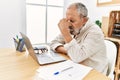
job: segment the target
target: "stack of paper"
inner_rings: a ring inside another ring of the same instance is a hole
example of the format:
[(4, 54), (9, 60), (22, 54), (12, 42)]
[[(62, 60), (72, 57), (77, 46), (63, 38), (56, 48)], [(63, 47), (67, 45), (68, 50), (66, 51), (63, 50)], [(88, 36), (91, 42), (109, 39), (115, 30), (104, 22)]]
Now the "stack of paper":
[(67, 61), (56, 64), (51, 65), (47, 66), (40, 67), (37, 71), (40, 73), (38, 75), (40, 79), (47, 80), (82, 80), (88, 73), (92, 68), (79, 64), (72, 62), (74, 61), (67, 60)]

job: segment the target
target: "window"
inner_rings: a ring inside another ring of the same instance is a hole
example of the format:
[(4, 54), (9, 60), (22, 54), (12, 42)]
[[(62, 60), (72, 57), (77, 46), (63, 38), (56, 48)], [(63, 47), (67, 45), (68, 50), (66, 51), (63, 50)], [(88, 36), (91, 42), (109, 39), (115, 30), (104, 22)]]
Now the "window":
[(57, 36), (58, 33), (59, 35), (59, 30), (57, 26), (59, 21), (59, 20), (63, 18), (63, 10), (64, 0), (26, 0), (26, 17), (27, 29), (26, 27), (27, 31), (27, 35), (30, 39), (32, 43), (33, 44), (44, 43), (48, 43)]

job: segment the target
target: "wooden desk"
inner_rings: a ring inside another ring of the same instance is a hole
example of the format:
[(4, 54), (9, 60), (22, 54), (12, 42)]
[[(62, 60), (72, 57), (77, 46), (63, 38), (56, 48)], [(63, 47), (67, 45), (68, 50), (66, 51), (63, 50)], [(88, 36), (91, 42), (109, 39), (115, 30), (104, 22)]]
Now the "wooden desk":
[[(36, 74), (37, 74), (36, 70), (40, 67), (32, 58), (31, 56), (26, 56), (26, 54), (24, 53), (17, 52), (13, 49), (0, 49), (0, 80), (34, 80)], [(102, 74), (95, 70), (93, 70), (88, 73), (88, 75), (82, 80), (110, 80), (110, 79)]]

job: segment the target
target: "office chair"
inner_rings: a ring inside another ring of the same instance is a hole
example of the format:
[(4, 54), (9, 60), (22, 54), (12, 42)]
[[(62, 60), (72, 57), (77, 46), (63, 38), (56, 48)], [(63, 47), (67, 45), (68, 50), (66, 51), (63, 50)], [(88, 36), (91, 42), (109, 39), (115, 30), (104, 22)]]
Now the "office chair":
[(117, 47), (115, 43), (111, 41), (107, 40), (104, 40), (105, 42), (107, 54), (108, 62), (108, 68), (107, 75), (110, 79), (111, 77), (111, 80), (114, 80), (114, 72), (116, 59), (117, 53)]

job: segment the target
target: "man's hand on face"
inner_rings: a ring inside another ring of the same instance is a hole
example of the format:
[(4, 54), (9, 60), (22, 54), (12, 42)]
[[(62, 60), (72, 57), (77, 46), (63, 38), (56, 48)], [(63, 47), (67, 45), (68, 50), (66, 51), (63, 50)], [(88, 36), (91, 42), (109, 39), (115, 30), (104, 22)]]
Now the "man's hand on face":
[(67, 35), (71, 33), (70, 32), (69, 26), (73, 25), (70, 23), (72, 22), (67, 22), (69, 21), (65, 18), (63, 18), (63, 20), (62, 18), (58, 24), (58, 26), (60, 30), (63, 35)]
[(69, 27), (72, 26), (71, 22), (70, 22), (65, 18), (63, 18), (63, 20), (62, 18), (58, 24), (58, 26), (62, 34), (65, 39), (66, 42), (68, 42), (72, 40), (72, 37), (71, 36)]

